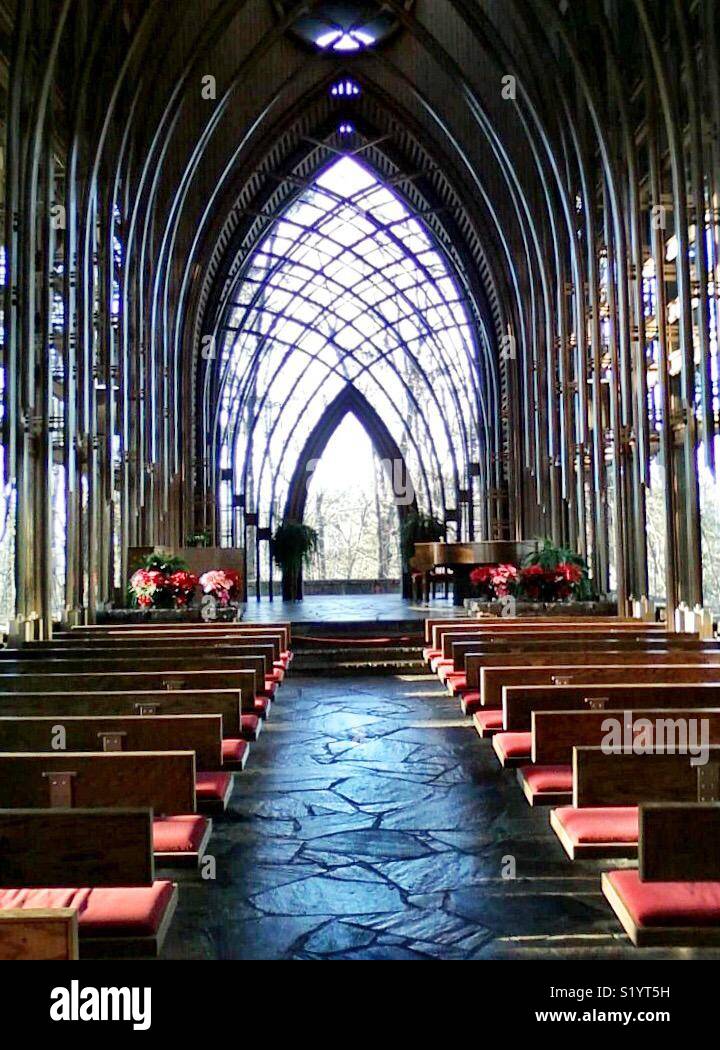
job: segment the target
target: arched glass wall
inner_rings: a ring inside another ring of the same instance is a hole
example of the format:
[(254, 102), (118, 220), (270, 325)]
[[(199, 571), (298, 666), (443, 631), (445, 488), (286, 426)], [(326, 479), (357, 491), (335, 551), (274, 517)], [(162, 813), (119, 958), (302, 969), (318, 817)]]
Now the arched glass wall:
[(261, 530), (272, 528), (283, 515), (293, 472), (309, 437), (328, 408), (349, 384), (356, 389), (379, 416), (406, 463), (420, 509), (441, 517), (458, 506), (459, 495), (481, 453), (478, 352), (468, 300), (451, 266), (422, 221), (390, 187), (353, 157), (343, 156), (322, 170), (281, 214), (246, 266), (225, 320), (222, 341), (222, 381), (217, 420), (220, 468), (220, 530), (222, 543), (243, 542), (238, 532), (241, 507)]

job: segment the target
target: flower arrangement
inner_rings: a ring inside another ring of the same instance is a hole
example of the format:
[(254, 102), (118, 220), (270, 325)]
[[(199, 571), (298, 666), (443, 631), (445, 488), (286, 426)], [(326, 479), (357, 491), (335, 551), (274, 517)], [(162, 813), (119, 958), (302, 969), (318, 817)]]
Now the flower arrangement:
[(143, 567), (136, 571), (131, 578), (129, 588), (131, 598), (138, 607), (145, 609), (154, 608), (169, 609), (189, 606), (193, 593), (199, 582), (197, 576), (184, 569), (176, 567), (175, 563), (179, 559), (172, 559), (164, 565), (165, 571), (157, 567)]
[(166, 578), (160, 571), (141, 568), (131, 577), (129, 587), (131, 595), (139, 608), (150, 608), (158, 604), (165, 589)]
[(487, 565), (476, 568), (470, 573), (470, 580), (476, 589), (477, 596), (488, 601), (497, 600), (510, 596), (535, 602), (561, 602), (573, 598), (580, 601), (591, 600), (595, 597), (585, 562), (582, 558), (567, 548), (557, 547), (550, 540), (545, 540), (539, 550), (527, 558), (522, 569), (512, 565)]
[(515, 593), (517, 587), (519, 572), (516, 566), (509, 564), (479, 566), (470, 573), (470, 581), (477, 588), (479, 596), (487, 600), (499, 599)]
[(179, 570), (172, 574), (167, 579), (167, 584), (173, 592), (175, 607), (180, 608), (188, 606), (190, 603), (194, 592), (199, 583), (198, 577), (194, 574), (186, 570)]
[(520, 583), (522, 591), (528, 599), (535, 601), (551, 602), (568, 600), (573, 594), (575, 589), (583, 577), (582, 571), (577, 565), (567, 562), (561, 562), (553, 569), (544, 569), (540, 564), (531, 564), (522, 569), (520, 575)]
[(210, 570), (201, 576), (199, 582), (204, 594), (214, 596), (221, 606), (227, 606), (232, 601), (240, 597), (241, 589), (241, 578), (239, 574), (230, 570)]

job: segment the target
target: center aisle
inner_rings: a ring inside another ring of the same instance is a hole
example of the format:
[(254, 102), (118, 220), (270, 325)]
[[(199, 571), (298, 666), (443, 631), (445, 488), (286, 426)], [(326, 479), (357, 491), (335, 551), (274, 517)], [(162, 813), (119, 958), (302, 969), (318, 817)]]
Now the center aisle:
[[(512, 776), (500, 770), (489, 746), (484, 746), (468, 721), (458, 718), (457, 702), (443, 694), (434, 677), (309, 679), (294, 675), (282, 691), (247, 770), (239, 777), (227, 815), (216, 821), (211, 850), (217, 862), (216, 880), (200, 882), (197, 875), (182, 879), (179, 907), (163, 952), (163, 958), (268, 959), (301, 958), (396, 959), (431, 958), (576, 957), (592, 953), (609, 958), (634, 957), (600, 891), (600, 863), (568, 864), (542, 813), (530, 810)], [(514, 858), (517, 879), (503, 878)]]

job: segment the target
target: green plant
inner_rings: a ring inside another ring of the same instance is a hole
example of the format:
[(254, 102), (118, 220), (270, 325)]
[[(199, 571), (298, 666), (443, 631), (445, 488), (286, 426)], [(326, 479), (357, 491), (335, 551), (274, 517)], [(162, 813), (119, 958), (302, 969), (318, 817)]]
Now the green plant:
[(294, 601), (300, 598), (300, 583), (302, 566), (318, 548), (318, 534), (313, 528), (287, 518), (277, 529), (271, 541), (271, 553), (274, 560), (283, 570), (283, 596), (285, 600)]
[(313, 553), (317, 552), (318, 542), (318, 534), (313, 528), (291, 520), (285, 520), (277, 529), (272, 539), (271, 548), (273, 559), (282, 569), (288, 572), (297, 574)]
[(169, 576), (176, 572), (183, 571), (187, 571), (189, 567), (186, 561), (178, 556), (167, 556), (153, 553), (145, 557), (142, 562), (140, 567), (146, 570), (161, 572), (164, 576)]
[(405, 517), (401, 527), (401, 542), (403, 561), (406, 570), (415, 552), (415, 543), (438, 542), (445, 537), (445, 525), (438, 519), (430, 515), (414, 510)]
[(523, 562), (524, 566), (538, 565), (545, 570), (555, 570), (559, 564), (568, 563), (576, 565), (586, 571), (586, 564), (583, 558), (569, 548), (554, 544), (552, 540), (545, 538), (538, 541), (541, 545), (538, 550), (528, 555)]
[(204, 529), (206, 530), (199, 531), (187, 537), (186, 542), (186, 546), (189, 548), (209, 548), (212, 544), (211, 534), (209, 529)]
[(129, 581), (127, 592), (128, 604), (134, 608), (149, 608), (168, 609), (187, 605), (197, 578), (188, 572), (187, 564), (182, 558), (175, 556), (169, 557), (154, 553), (145, 557)]
[[(569, 579), (569, 586), (565, 588), (570, 591), (572, 597), (579, 601), (591, 601), (597, 599), (597, 594), (590, 579), (586, 560), (570, 548), (556, 544), (547, 537), (538, 541), (540, 545), (538, 550), (525, 557), (523, 565), (526, 570), (535, 567), (550, 577), (560, 567), (574, 566), (578, 571), (580, 576), (577, 580), (571, 579), (572, 573), (566, 573)], [(523, 585), (526, 590), (531, 586), (533, 578), (528, 572), (520, 574), (524, 581)], [(540, 587), (539, 580), (535, 587)]]

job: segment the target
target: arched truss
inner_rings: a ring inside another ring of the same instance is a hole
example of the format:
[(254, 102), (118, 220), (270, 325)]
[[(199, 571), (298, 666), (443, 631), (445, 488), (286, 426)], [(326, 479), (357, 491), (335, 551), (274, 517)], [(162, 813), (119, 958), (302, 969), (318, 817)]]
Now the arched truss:
[[(474, 295), (483, 327), (498, 341), (509, 325), (518, 350), (504, 369), (484, 361), (488, 392), (495, 386), (506, 430), (486, 453), (505, 490), (514, 532), (548, 533), (589, 553), (601, 587), (614, 572), (620, 604), (648, 593), (645, 495), (651, 454), (659, 448), (665, 465), (666, 594), (670, 606), (702, 600), (698, 453), (713, 464), (720, 429), (716, 291), (720, 261), (720, 145), (705, 129), (717, 125), (720, 111), (719, 10), (714, 0), (560, 5), (553, 0), (510, 0), (502, 4), (439, 0), (409, 8), (403, 0), (384, 0), (401, 28), (384, 47), (358, 56), (352, 70), (408, 101), (439, 171), (448, 169), (486, 254), (487, 273), (477, 264)], [(129, 543), (177, 542), (212, 497), (214, 479), (197, 440), (204, 388), (193, 397), (199, 337), (220, 323), (223, 290), (208, 266), (225, 260), (216, 239), (244, 184), (246, 201), (270, 199), (261, 154), (270, 157), (272, 131), (279, 146), (276, 168), (293, 169), (282, 142), (303, 93), (326, 81), (332, 60), (290, 43), (294, 20), (321, 7), (317, 0), (282, 2), (277, 17), (254, 0), (170, 0), (30, 0), (16, 5), (8, 73), (7, 140), (4, 464), (15, 499), (17, 614), (32, 629), (49, 619), (49, 556), (54, 513), (51, 466), (59, 467), (67, 493), (66, 607), (79, 613), (113, 597), (112, 551)], [(200, 78), (211, 67), (219, 70), (218, 97), (210, 107), (197, 103)], [(230, 122), (249, 82), (259, 89), (242, 128)], [(49, 288), (61, 298), (63, 323), (52, 333)], [(392, 135), (393, 161), (412, 174), (400, 136)], [(215, 148), (229, 122), (236, 147), (228, 153)], [(62, 204), (66, 222), (60, 230), (51, 223), (51, 204)], [(666, 229), (650, 223), (654, 208), (666, 209)], [(471, 237), (450, 236), (476, 259)], [(229, 224), (241, 237), (249, 232), (243, 215)], [(505, 77), (514, 78), (515, 92), (500, 96)], [(242, 38), (236, 48), (223, 47), (230, 33)], [(387, 106), (400, 125), (406, 108)], [(58, 342), (63, 366), (52, 372)]]
[[(424, 509), (458, 522), (464, 535), (487, 534), (488, 522), (486, 493), (490, 476), (488, 450), (498, 463), (499, 400), (496, 351), (485, 326), (475, 324), (480, 313), (466, 265), (443, 223), (442, 211), (424, 197), (418, 171), (411, 180), (376, 145), (377, 136), (356, 127), (350, 141), (337, 133), (337, 114), (324, 141), (313, 135), (314, 149), (289, 172), (272, 197), (278, 213), (261, 208), (262, 223), (253, 220), (250, 235), (266, 237), (254, 251), (272, 255), (260, 272), (253, 270), (252, 242), (246, 233), (240, 253), (244, 265), (234, 283), (226, 282), (225, 317), (218, 334), (218, 364), (205, 388), (215, 409), (210, 426), (216, 434), (219, 417), (225, 452), (219, 461), (225, 478), (230, 467), (236, 493), (251, 514), (260, 513), (261, 527), (271, 527), (273, 509), (283, 502), (278, 490), (296, 444), (296, 430), (305, 433), (345, 382), (359, 382), (369, 400), (379, 401), (398, 442), (406, 444)], [(337, 353), (307, 404), (300, 394), (301, 420), (289, 409), (290, 394), (280, 404), (264, 448), (253, 439), (254, 427), (243, 418), (250, 398), (255, 405), (255, 419), (261, 419), (272, 397), (273, 382), (282, 384), (284, 373), (306, 351), (306, 342), (316, 349), (298, 378), (300, 382), (332, 344)], [(306, 176), (311, 164), (330, 167), (344, 154), (354, 158), (343, 161), (365, 184), (349, 199)], [(319, 273), (324, 252), (351, 260), (344, 282), (358, 282), (352, 292)], [(323, 199), (307, 223), (286, 220), (315, 192)], [(281, 349), (274, 369), (263, 371), (265, 357)], [(291, 286), (299, 286), (292, 299), (281, 287), (291, 270)], [(351, 300), (365, 294), (365, 312), (359, 315)], [(403, 279), (396, 285), (385, 276), (393, 265)], [(319, 333), (334, 321), (334, 338)], [(313, 253), (315, 271), (307, 269), (307, 252)], [(408, 423), (409, 417), (419, 420), (420, 436)], [(274, 456), (268, 454), (271, 441), (279, 445)], [(238, 269), (235, 258), (223, 271)], [(410, 187), (412, 200), (404, 200), (405, 187)], [(392, 188), (392, 192), (377, 181), (382, 177)], [(283, 249), (272, 247), (279, 236)], [(436, 229), (442, 238), (435, 248)]]
[[(339, 67), (297, 106), (298, 117), (269, 132), (270, 152), (255, 154), (252, 177), (220, 214), (226, 215), (206, 264), (204, 281), (198, 293), (194, 339), (200, 382), (195, 390), (197, 461), (201, 468), (197, 487), (217, 490), (217, 451), (208, 456), (206, 452), (216, 433), (211, 408), (219, 404), (219, 356), (207, 367), (200, 350), (208, 332), (222, 345), (221, 323), (243, 268), (280, 213), (303, 191), (318, 170), (344, 152), (351, 152), (388, 184), (438, 243), (463, 291), (475, 346), (475, 367), (455, 392), (450, 418), (453, 425), (458, 421), (463, 432), (460, 454), (447, 456), (451, 472), (444, 492), (433, 500), (425, 484), (425, 503), (442, 517), (447, 511), (452, 519), (459, 503), (464, 534), (472, 535), (503, 534), (507, 527), (508, 504), (488, 499), (486, 494), (505, 491), (509, 461), (506, 375), (499, 359), (498, 346), (509, 323), (501, 304), (501, 278), (491, 269), (486, 251), (486, 235), (478, 232), (479, 219), (462, 199), (452, 181), (453, 166), (432, 154), (432, 139), (420, 132), (409, 115), (394, 113), (392, 104), (363, 78), (353, 78), (360, 91), (348, 112), (347, 101), (332, 99), (331, 86), (347, 78), (348, 72)], [(350, 149), (346, 138), (338, 134), (338, 124), (351, 118), (355, 131)], [(437, 453), (430, 452), (429, 473), (441, 476)], [(470, 443), (466, 430), (475, 428), (478, 439)]]

